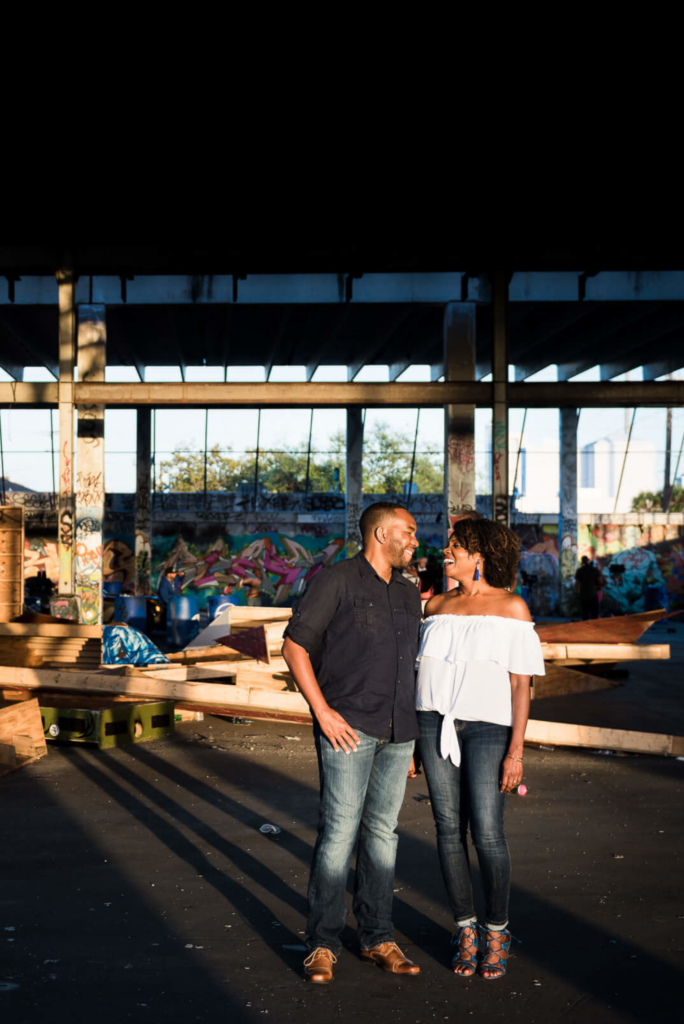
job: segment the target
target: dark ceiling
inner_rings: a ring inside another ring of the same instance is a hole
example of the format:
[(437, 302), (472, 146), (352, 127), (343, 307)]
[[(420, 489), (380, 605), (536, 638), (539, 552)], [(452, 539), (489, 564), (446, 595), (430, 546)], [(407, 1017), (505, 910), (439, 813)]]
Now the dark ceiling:
[[(397, 373), (411, 363), (442, 365), (442, 305), (379, 304), (263, 305), (186, 305), (158, 306), (113, 305), (107, 308), (107, 360), (110, 365), (227, 365), (307, 365), (310, 375), (318, 365), (349, 365), (356, 371), (365, 364), (391, 364)], [(520, 380), (553, 363), (558, 365), (561, 380), (601, 363), (604, 379), (642, 365), (653, 367), (653, 377), (684, 366), (684, 302), (581, 302), (510, 303), (510, 359)], [(0, 364), (9, 372), (26, 365), (45, 365), (56, 375), (58, 318), (56, 306), (0, 306)], [(477, 358), (479, 378), (491, 370), (491, 306), (477, 306)]]

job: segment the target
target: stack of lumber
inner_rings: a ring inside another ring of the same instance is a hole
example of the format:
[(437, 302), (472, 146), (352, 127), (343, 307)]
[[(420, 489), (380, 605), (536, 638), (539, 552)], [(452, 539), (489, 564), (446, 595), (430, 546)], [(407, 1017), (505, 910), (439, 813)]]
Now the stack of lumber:
[[(230, 609), (229, 629), (225, 631), (232, 635), (263, 625), (266, 635), (269, 657), (268, 663), (249, 658), (218, 643), (205, 647), (188, 647), (182, 651), (168, 655), (170, 662), (175, 665), (194, 666), (211, 666), (211, 673), (218, 682), (222, 672), (233, 675), (237, 686), (253, 686), (278, 692), (286, 691), (295, 692), (297, 687), (281, 654), (284, 630), (293, 611), (288, 608), (268, 608), (236, 606)], [(202, 678), (211, 678), (209, 673)]]
[(62, 623), (29, 623), (11, 622), (0, 624), (0, 664), (19, 667), (70, 668), (86, 671), (99, 668), (101, 663), (102, 633), (101, 627)]

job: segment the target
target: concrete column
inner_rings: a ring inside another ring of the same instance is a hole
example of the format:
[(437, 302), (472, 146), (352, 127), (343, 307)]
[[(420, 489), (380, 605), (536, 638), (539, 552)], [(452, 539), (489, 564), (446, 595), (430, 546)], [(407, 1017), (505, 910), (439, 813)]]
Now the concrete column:
[[(461, 405), (446, 405), (445, 410), (445, 541), (454, 519), (462, 512), (475, 509), (474, 404)], [(472, 303), (453, 302), (446, 305), (444, 315), (444, 369), (445, 381), (475, 381), (476, 306)]]
[(492, 425), (492, 516), (497, 521), (509, 526), (510, 514), (509, 483), (508, 394), (509, 333), (508, 316), (508, 296), (509, 276), (507, 272), (495, 271), (492, 276), (493, 330), (492, 353), (492, 371), (494, 387), (494, 403)]
[[(82, 624), (95, 625), (102, 623), (103, 559), (103, 530), (105, 491), (104, 480), (104, 405), (78, 405), (77, 418), (78, 425), (75, 518), (75, 565), (76, 593), (80, 600)], [(95, 383), (105, 380), (106, 343), (105, 307), (100, 305), (79, 305), (78, 310), (77, 346), (79, 381)]]
[(57, 271), (59, 315), (59, 374), (58, 397), (59, 419), (59, 493), (58, 501), (59, 595), (74, 595), (74, 406), (73, 385), (75, 357), (75, 275), (69, 268)]
[(136, 480), (135, 537), (135, 592), (139, 595), (151, 594), (151, 413), (150, 406), (138, 408), (137, 413)]
[(571, 616), (576, 610), (577, 602), (574, 589), (574, 579), (577, 568), (577, 549), (578, 541), (577, 518), (577, 438), (578, 416), (577, 408), (563, 407), (560, 411), (560, 499), (559, 532), (560, 610), (562, 615)]
[(363, 490), (362, 483), (363, 427), (363, 409), (359, 406), (349, 406), (347, 410), (346, 441), (346, 505), (345, 536), (347, 557), (353, 557), (362, 548), (362, 540), (359, 525), (359, 520), (361, 515)]

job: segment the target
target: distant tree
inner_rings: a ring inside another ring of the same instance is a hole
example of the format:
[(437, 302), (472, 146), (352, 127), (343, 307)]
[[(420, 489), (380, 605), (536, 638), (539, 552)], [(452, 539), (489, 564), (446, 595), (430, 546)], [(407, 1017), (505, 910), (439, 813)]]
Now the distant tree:
[[(641, 492), (633, 498), (631, 510), (636, 512), (643, 511), (663, 511), (663, 490), (654, 492), (646, 491)], [(684, 488), (679, 485), (673, 485), (672, 492), (668, 511), (673, 512), (680, 512), (684, 511)]]
[[(368, 432), (364, 440), (363, 488), (366, 493), (402, 493), (411, 476), (413, 438), (400, 432), (393, 432), (386, 424), (378, 423)], [(280, 452), (260, 452), (258, 470), (260, 487), (271, 492), (304, 492), (306, 488), (307, 466), (307, 452), (284, 446)], [(205, 455), (195, 447), (181, 446), (158, 462), (158, 486), (160, 490), (170, 492), (200, 492), (204, 490)], [(241, 484), (254, 485), (256, 453), (235, 454), (216, 445), (206, 455), (206, 485), (208, 491), (238, 491)], [(335, 470), (339, 470), (339, 486), (343, 492), (345, 483), (346, 439), (343, 431), (337, 431), (330, 439), (327, 453), (312, 453), (309, 462), (309, 492), (329, 492), (335, 483)], [(442, 454), (417, 453), (412, 480), (420, 493), (440, 493), (443, 489)]]
[[(378, 494), (395, 494), (403, 492), (404, 484), (410, 482), (413, 445), (413, 438), (407, 434), (391, 431), (386, 423), (377, 423), (364, 439), (363, 489), (365, 493)], [(444, 486), (441, 454), (416, 453), (413, 475), (413, 482), (420, 493), (440, 493)]]

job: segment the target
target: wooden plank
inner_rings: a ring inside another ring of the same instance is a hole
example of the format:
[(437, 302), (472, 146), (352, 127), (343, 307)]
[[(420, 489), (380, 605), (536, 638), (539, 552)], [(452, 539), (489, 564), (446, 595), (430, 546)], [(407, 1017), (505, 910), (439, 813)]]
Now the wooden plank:
[(568, 746), (629, 751), (648, 754), (670, 755), (684, 746), (684, 738), (665, 734), (640, 732), (600, 727), (594, 727), (564, 723), (548, 722), (530, 719), (525, 734), (525, 742), (557, 746)]
[(169, 661), (178, 664), (193, 664), (206, 661), (237, 661), (242, 660), (242, 656), (237, 652), (231, 652), (222, 645), (218, 644), (212, 646), (197, 648), (187, 648), (178, 652), (172, 652), (167, 655)]
[(172, 666), (168, 668), (162, 665), (152, 666), (145, 668), (133, 666), (125, 666), (125, 675), (176, 681), (217, 680), (221, 678), (234, 679), (236, 675), (235, 667), (231, 664), (220, 664), (217, 669), (200, 666)]
[(15, 685), (34, 691), (44, 688), (75, 692), (111, 694), (115, 693), (170, 700), (196, 700), (200, 702), (218, 702), (234, 699), (236, 687), (220, 683), (165, 680), (147, 677), (143, 674), (132, 676), (103, 671), (95, 672), (66, 671), (8, 667), (0, 667), (0, 685)]
[(230, 611), (230, 624), (232, 629), (234, 624), (244, 623), (253, 626), (256, 619), (258, 624), (269, 622), (273, 622), (290, 619), (292, 615), (292, 608), (269, 607), (233, 606)]
[(19, 686), (35, 692), (46, 688), (60, 691), (90, 693), (122, 694), (203, 704), (253, 704), (275, 710), (292, 710), (296, 712), (309, 708), (302, 694), (287, 691), (277, 692), (268, 689), (264, 686), (245, 686), (199, 681), (175, 681), (151, 678), (145, 675), (129, 676), (112, 671), (91, 673), (50, 671), (41, 669), (26, 669), (0, 666), (0, 684)]
[(541, 643), (544, 660), (564, 660), (568, 659), (618, 661), (641, 660), (666, 660), (670, 658), (670, 646), (665, 644), (640, 645), (628, 644), (559, 644)]
[(0, 637), (8, 636), (17, 637), (81, 637), (102, 639), (102, 626), (94, 625), (90, 626), (71, 623), (45, 623), (33, 624), (4, 622), (0, 624)]

